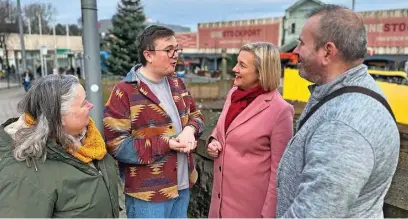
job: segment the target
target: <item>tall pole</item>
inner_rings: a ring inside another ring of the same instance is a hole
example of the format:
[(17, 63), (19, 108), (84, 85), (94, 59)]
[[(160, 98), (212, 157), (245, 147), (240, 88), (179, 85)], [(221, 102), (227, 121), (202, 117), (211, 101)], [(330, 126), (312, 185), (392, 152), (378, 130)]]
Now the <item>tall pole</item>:
[[(67, 49), (69, 50), (71, 49), (70, 45), (69, 32), (69, 24), (66, 24), (66, 35)], [(68, 66), (69, 70), (71, 65), (72, 67), (72, 59), (69, 55), (68, 58)]]
[(31, 35), (31, 22), (30, 18), (27, 18), (28, 32), (29, 35)]
[[(25, 43), (24, 40), (23, 23), (21, 8), (20, 0), (17, 0), (18, 13), (19, 21), (19, 26), (20, 40), (21, 48), (22, 66), (22, 70), (23, 72), (27, 69), (26, 62)], [(20, 73), (22, 73), (21, 71)]]
[(355, 11), (355, 0), (352, 0), (352, 10)]
[[(6, 34), (3, 36), (5, 37), (4, 44), (5, 54), (6, 58), (5, 71), (6, 72), (8, 88), (10, 88), (10, 72), (8, 56), (7, 43), (7, 41)], [(9, 0), (7, 0), (6, 7), (7, 7), (6, 12), (7, 20), (8, 18), (10, 22), (10, 13), (9, 4)]]
[[(40, 41), (42, 38), (42, 19), (41, 14), (38, 14), (39, 25), (39, 29)], [(42, 44), (42, 41), (41, 42)]]
[(69, 24), (66, 24), (66, 37), (67, 45), (67, 49), (71, 49), (70, 45), (69, 34)]
[(84, 68), (86, 76), (86, 89), (88, 97), (90, 101), (94, 106), (90, 113), (91, 116), (95, 122), (98, 129), (103, 133), (103, 102), (102, 98), (101, 77), (100, 61), (99, 52), (100, 52), (99, 43), (100, 39), (98, 34), (97, 23), (97, 0), (81, 0), (81, 6), (83, 22), (83, 37), (84, 59)]
[(228, 73), (227, 64), (227, 53), (226, 49), (222, 49), (222, 56), (221, 73), (221, 79), (226, 80), (228, 76), (227, 71)]
[[(40, 43), (41, 45), (40, 44), (41, 48), (43, 46), (42, 35), (42, 18), (40, 14), (38, 14), (39, 26)], [(41, 76), (43, 77), (45, 76), (44, 63), (44, 58), (42, 53), (40, 50), (41, 64)]]
[(57, 49), (56, 31), (55, 26), (56, 26), (54, 22), (53, 28), (53, 32), (54, 48), (54, 65), (55, 71), (58, 71), (58, 64)]

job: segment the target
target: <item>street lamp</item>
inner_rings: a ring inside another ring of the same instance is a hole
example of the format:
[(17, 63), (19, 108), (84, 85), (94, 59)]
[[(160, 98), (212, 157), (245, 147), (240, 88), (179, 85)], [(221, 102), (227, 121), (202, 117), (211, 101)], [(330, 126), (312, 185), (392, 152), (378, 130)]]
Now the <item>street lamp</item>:
[[(21, 48), (22, 69), (23, 70), (19, 72), (21, 73), (24, 72), (27, 68), (26, 61), (25, 44), (24, 39), (23, 22), (23, 18), (22, 13), (20, 0), (17, 0), (18, 17), (19, 27), (20, 42)], [(37, 77), (35, 73), (34, 76), (35, 77)], [(30, 31), (31, 33), (31, 30)]]
[(87, 96), (91, 103), (92, 102), (95, 107), (90, 112), (91, 116), (95, 122), (98, 129), (103, 133), (103, 101), (102, 96), (100, 58), (99, 54), (100, 48), (99, 41), (99, 35), (97, 27), (97, 0), (81, 0), (81, 4), (83, 24), (83, 40), (84, 56), (83, 54), (84, 62), (84, 72), (86, 75), (86, 86)]

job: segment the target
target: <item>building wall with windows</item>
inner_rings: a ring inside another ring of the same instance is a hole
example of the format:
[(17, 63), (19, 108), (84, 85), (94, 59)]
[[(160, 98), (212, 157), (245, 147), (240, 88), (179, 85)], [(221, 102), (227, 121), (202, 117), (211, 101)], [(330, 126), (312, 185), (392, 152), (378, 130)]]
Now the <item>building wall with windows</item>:
[(300, 0), (293, 5), (286, 9), (284, 19), (283, 40), (282, 44), (284, 45), (298, 39), (300, 33), (305, 22), (307, 15), (313, 10), (323, 5), (324, 3), (319, 1), (313, 0)]
[[(27, 67), (34, 71), (41, 65), (40, 56), (40, 51), (43, 46), (47, 49), (47, 54), (45, 56), (47, 67), (47, 73), (52, 73), (53, 68), (76, 66), (74, 57), (78, 54), (81, 54), (83, 50), (82, 37), (80, 36), (61, 36), (29, 34), (25, 34), (24, 37), (27, 62)], [(19, 34), (9, 34), (6, 36), (7, 52), (10, 67), (13, 64), (21, 73), (20, 65), (21, 67), (21, 46)], [(6, 53), (3, 47), (1, 50), (0, 55), (5, 60)]]

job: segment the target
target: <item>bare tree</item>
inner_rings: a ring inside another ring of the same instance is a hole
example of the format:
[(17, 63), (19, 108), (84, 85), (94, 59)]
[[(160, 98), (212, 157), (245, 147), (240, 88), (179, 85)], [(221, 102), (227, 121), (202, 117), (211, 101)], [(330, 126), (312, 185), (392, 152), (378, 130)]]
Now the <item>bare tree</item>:
[(51, 29), (50, 24), (52, 21), (53, 17), (56, 13), (56, 9), (53, 7), (51, 3), (33, 3), (31, 4), (25, 5), (23, 9), (26, 20), (30, 23), (31, 29), (31, 33), (35, 34), (39, 34), (40, 33), (39, 28), (39, 21), (41, 18), (41, 24), (42, 34), (52, 34), (52, 27)]
[(18, 27), (17, 23), (18, 17), (17, 8), (15, 2), (8, 0), (0, 0), (0, 31), (1, 45), (2, 49), (5, 49), (5, 56), (0, 58), (3, 60), (6, 60), (6, 68), (8, 68), (8, 54), (7, 45), (6, 43), (10, 33), (14, 33), (18, 32)]
[(82, 34), (82, 28), (76, 24), (71, 24), (70, 23), (69, 28), (70, 35), (77, 36), (81, 36)]
[(66, 35), (66, 26), (59, 23), (55, 26), (56, 35)]
[(0, 32), (7, 33), (14, 32), (18, 31), (17, 24), (18, 20), (18, 16), (17, 9), (15, 2), (8, 0), (0, 0)]
[(82, 16), (77, 19), (77, 23), (78, 27), (82, 29), (82, 24), (83, 24), (82, 20)]
[[(69, 31), (69, 35), (74, 36), (81, 36), (82, 34), (82, 28), (76, 24), (70, 24), (68, 25)], [(58, 23), (55, 27), (56, 31), (56, 35), (66, 35), (66, 24), (62, 24)]]
[(14, 1), (6, 0), (0, 0), (0, 22), (3, 23), (16, 23), (18, 18), (18, 14), (16, 5)]

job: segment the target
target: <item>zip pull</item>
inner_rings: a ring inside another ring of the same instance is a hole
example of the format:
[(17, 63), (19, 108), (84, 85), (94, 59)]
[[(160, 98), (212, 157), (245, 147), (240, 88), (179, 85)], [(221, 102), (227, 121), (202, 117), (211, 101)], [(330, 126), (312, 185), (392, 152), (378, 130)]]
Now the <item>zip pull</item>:
[(27, 158), (26, 159), (26, 163), (29, 168), (33, 167), (32, 166), (31, 163), (35, 164), (34, 165), (35, 171), (38, 172), (37, 164), (36, 164), (35, 160), (31, 157)]
[(93, 162), (94, 167), (98, 172), (101, 176), (103, 176), (102, 171), (100, 169), (96, 160), (91, 161)]
[(32, 157), (32, 161), (34, 164), (35, 171), (38, 172), (37, 164), (35, 160), (34, 161)]

